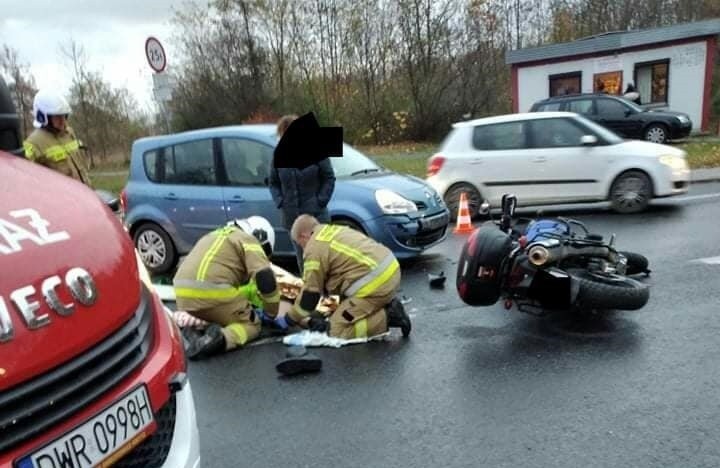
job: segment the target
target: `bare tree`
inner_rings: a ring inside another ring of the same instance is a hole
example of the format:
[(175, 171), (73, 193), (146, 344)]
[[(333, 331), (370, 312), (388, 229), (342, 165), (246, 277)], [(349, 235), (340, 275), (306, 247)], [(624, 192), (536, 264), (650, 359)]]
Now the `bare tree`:
[(32, 114), (33, 98), (37, 91), (34, 78), (30, 72), (27, 64), (21, 63), (19, 56), (18, 51), (6, 45), (2, 46), (0, 58), (0, 70), (2, 70), (9, 76), (12, 81), (9, 85), (11, 89), (18, 113), (21, 118), (23, 134), (28, 137), (32, 130), (33, 115)]

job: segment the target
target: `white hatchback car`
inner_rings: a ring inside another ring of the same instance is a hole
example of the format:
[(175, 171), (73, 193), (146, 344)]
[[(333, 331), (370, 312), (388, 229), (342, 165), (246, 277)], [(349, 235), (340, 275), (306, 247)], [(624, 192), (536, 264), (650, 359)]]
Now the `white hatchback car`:
[(674, 147), (641, 141), (626, 141), (611, 131), (577, 114), (564, 112), (545, 112), (505, 115), (456, 123), (436, 154), (429, 159), (427, 181), (443, 198), (455, 217), (461, 193), (465, 192), (473, 215), (477, 213), (482, 200), (487, 200), (492, 207), (499, 207), (503, 193), (515, 193), (520, 206), (609, 201), (615, 211), (626, 213), (642, 211), (652, 198), (672, 196), (688, 192), (690, 172), (684, 151)]

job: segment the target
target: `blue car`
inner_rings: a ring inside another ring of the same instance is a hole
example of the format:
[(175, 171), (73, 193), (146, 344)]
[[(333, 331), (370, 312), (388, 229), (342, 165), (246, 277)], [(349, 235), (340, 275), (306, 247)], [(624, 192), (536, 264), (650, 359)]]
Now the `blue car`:
[[(275, 255), (293, 257), (294, 251), (288, 232), (282, 225), (280, 212), (274, 204), (266, 181), (277, 141), (275, 125), (244, 125), (212, 128), (140, 139), (133, 143), (129, 180), (120, 197), (125, 211), (124, 222), (144, 263), (152, 273), (161, 274), (172, 270), (180, 257), (186, 255), (201, 236), (232, 219), (258, 215), (268, 218), (276, 230)], [(349, 145), (344, 145), (344, 156), (331, 158), (337, 180), (333, 196), (328, 206), (333, 222), (357, 229), (388, 246), (398, 258), (413, 257), (443, 240), (447, 235), (449, 212), (440, 196), (421, 179), (392, 172), (381, 167)]]

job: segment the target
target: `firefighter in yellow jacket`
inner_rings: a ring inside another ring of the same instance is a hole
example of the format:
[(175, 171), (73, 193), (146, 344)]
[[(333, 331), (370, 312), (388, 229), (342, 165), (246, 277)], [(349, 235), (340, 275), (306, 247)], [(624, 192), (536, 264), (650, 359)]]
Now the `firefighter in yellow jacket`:
[(34, 130), (27, 138), (23, 144), (26, 158), (73, 178), (91, 187), (91, 184), (87, 169), (80, 154), (80, 143), (67, 123), (67, 118), (70, 113), (70, 107), (65, 99), (59, 94), (46, 90), (41, 90), (36, 95), (33, 102)]
[[(187, 354), (190, 359), (200, 359), (244, 345), (257, 337), (260, 333), (263, 316), (286, 328), (277, 318), (280, 294), (268, 257), (272, 254), (275, 238), (274, 230), (266, 219), (258, 216), (253, 216), (246, 219), (235, 220), (201, 238), (181, 264), (173, 280), (178, 310), (183, 310), (198, 318), (211, 323), (204, 332), (190, 331), (185, 335), (189, 342)], [(259, 300), (253, 300), (255, 290)]]
[[(402, 304), (395, 296), (400, 283), (401, 275), (398, 261), (390, 250), (359, 232), (348, 227), (329, 224), (321, 224), (313, 216), (301, 215), (294, 223), (291, 230), (292, 239), (303, 247), (304, 257), (303, 289), (289, 315), (293, 322), (315, 331), (327, 331), (330, 336), (347, 339), (371, 337), (385, 332), (392, 327), (400, 327), (404, 337), (410, 336), (411, 322)], [(326, 322), (315, 310), (322, 294), (339, 294), (342, 301)]]

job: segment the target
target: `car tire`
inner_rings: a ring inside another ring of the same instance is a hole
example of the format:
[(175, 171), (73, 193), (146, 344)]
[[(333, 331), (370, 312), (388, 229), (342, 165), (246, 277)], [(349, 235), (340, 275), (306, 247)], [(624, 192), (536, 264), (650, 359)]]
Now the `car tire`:
[(611, 187), (609, 197), (611, 204), (613, 210), (619, 213), (626, 214), (641, 212), (647, 207), (652, 197), (652, 184), (648, 176), (644, 173), (640, 171), (627, 171), (616, 178)]
[(144, 223), (135, 230), (133, 237), (135, 247), (143, 263), (151, 274), (164, 274), (169, 272), (175, 267), (177, 260), (177, 252), (170, 236), (158, 225), (154, 223)]
[(668, 129), (665, 125), (656, 123), (650, 125), (645, 129), (644, 136), (645, 140), (655, 143), (663, 144), (667, 142), (669, 138), (669, 134)]
[(471, 218), (477, 218), (482, 201), (480, 192), (472, 185), (468, 183), (459, 183), (452, 186), (445, 192), (444, 201), (450, 212), (450, 221), (455, 222), (457, 218), (460, 199), (462, 193), (465, 192), (468, 202), (469, 211)]
[(331, 220), (333, 224), (345, 226), (362, 233), (365, 234), (367, 233), (365, 231), (360, 224), (350, 219), (344, 218), (339, 218)]

